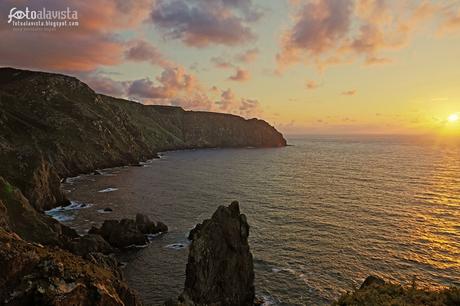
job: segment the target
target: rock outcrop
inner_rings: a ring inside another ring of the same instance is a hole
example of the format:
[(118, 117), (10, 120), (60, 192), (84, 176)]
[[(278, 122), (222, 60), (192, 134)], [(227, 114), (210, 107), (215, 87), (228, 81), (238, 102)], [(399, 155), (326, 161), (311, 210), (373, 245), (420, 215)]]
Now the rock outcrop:
[(128, 219), (116, 220), (105, 220), (99, 229), (94, 227), (90, 229), (89, 234), (96, 234), (101, 236), (111, 245), (117, 248), (124, 248), (132, 246), (140, 246), (148, 243), (147, 234), (153, 234), (164, 233), (168, 231), (167, 227), (164, 223), (160, 222), (155, 223), (148, 218), (148, 216), (141, 214), (137, 214), (135, 220)]
[(201, 224), (197, 225), (190, 235), (192, 242), (190, 246), (188, 261), (186, 268), (186, 278), (184, 290), (177, 301), (168, 301), (167, 305), (214, 305), (219, 306), (254, 305), (255, 296), (253, 259), (248, 245), (249, 227), (244, 214), (240, 214), (239, 205), (236, 201), (231, 203), (228, 207), (220, 206), (213, 215), (211, 219), (206, 220)]
[(367, 277), (362, 284), (361, 283), (360, 289), (363, 289), (371, 287), (376, 287), (380, 286), (385, 285), (385, 281), (381, 278), (377, 276), (371, 275)]
[(23, 195), (20, 190), (14, 187), (8, 182), (0, 176), (0, 223), (2, 228), (15, 232), (22, 238), (26, 240), (42, 244), (64, 247), (70, 240), (78, 237), (78, 235), (74, 230), (43, 214), (38, 212), (30, 205), (28, 200)]
[(357, 306), (380, 305), (411, 306), (429, 305), (430, 306), (453, 306), (460, 305), (460, 288), (447, 288), (435, 290), (428, 288), (418, 288), (415, 281), (409, 286), (405, 286), (384, 281), (383, 279), (373, 276), (368, 276), (360, 287), (360, 288), (342, 295), (336, 302), (332, 303), (333, 306)]
[(278, 131), (264, 121), (255, 119), (246, 120), (238, 116), (214, 113), (185, 111), (181, 107), (150, 106), (97, 94), (85, 84), (75, 78), (63, 75), (6, 68), (0, 68), (0, 161), (0, 175), (21, 190), (24, 195), (37, 210), (43, 210), (62, 205), (66, 200), (59, 188), (60, 179), (84, 173), (91, 173), (97, 169), (123, 165), (139, 165), (139, 161), (157, 157), (157, 152), (174, 149), (224, 147), (277, 147), (286, 145), (286, 141)]
[(109, 254), (115, 251), (113, 247), (101, 236), (96, 234), (90, 234), (79, 237), (73, 239), (64, 246), (64, 248), (70, 251), (75, 254), (82, 256), (86, 256), (88, 254), (92, 253), (96, 253)]
[(5, 305), (113, 305), (141, 305), (140, 301), (135, 294), (120, 278), (121, 273), (107, 258), (103, 259), (97, 253), (92, 256), (92, 262), (87, 261), (80, 257), (59, 249), (26, 242), (15, 234), (0, 228), (0, 264), (1, 268), (0, 279), (0, 304)]

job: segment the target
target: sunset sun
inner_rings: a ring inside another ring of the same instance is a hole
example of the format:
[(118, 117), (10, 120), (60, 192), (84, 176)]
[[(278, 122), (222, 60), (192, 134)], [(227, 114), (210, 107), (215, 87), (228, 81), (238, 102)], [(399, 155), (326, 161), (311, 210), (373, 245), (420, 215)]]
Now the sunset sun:
[(454, 113), (454, 114), (449, 115), (448, 120), (448, 122), (452, 122), (451, 123), (459, 121), (459, 117), (460, 118), (458, 113)]

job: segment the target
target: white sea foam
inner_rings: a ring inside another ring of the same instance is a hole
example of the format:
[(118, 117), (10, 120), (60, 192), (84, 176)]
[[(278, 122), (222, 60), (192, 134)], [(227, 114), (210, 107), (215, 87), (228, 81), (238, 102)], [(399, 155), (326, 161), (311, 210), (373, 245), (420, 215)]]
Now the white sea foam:
[(65, 183), (72, 184), (76, 181), (81, 179), (82, 177), (83, 176), (79, 175), (74, 177), (69, 177), (65, 179)]
[(100, 213), (105, 214), (112, 213), (112, 211), (107, 211), (103, 209), (98, 209), (97, 212)]
[(80, 202), (75, 201), (71, 201), (71, 204), (67, 206), (61, 206), (45, 211), (46, 212), (44, 213), (61, 222), (70, 221), (74, 219), (75, 218), (74, 213), (75, 210), (83, 209), (92, 206), (92, 204), (88, 204)]
[(104, 193), (116, 191), (118, 190), (118, 188), (114, 188), (110, 187), (110, 188), (103, 189), (98, 191), (100, 193)]
[(175, 250), (180, 250), (188, 247), (189, 243), (187, 242), (175, 242), (177, 243), (170, 244), (165, 246), (165, 248), (167, 248)]
[(146, 248), (148, 246), (148, 242), (147, 244), (139, 245), (133, 244), (126, 247), (124, 247), (129, 249), (132, 248)]
[(71, 204), (66, 206), (60, 206), (44, 212), (47, 214), (51, 214), (59, 212), (75, 210), (86, 208), (92, 206), (92, 204), (88, 204), (76, 201), (71, 201)]
[(268, 295), (262, 295), (260, 296), (263, 301), (262, 306), (276, 305), (278, 304), (277, 302), (272, 296)]
[[(116, 176), (116, 174), (111, 172), (101, 171), (103, 170), (97, 170), (98, 174), (96, 175), (105, 176)], [(93, 175), (95, 175), (94, 173)]]
[(65, 222), (74, 220), (75, 218), (74, 216), (70, 215), (58, 214), (54, 214), (56, 215), (50, 215), (52, 218), (60, 222)]
[(272, 267), (271, 271), (274, 273), (284, 272), (289, 273), (295, 275), (299, 274), (294, 270), (290, 268), (273, 267)]
[(149, 241), (153, 240), (157, 237), (163, 234), (163, 232), (158, 232), (160, 233), (152, 234), (148, 234), (146, 235), (149, 240)]

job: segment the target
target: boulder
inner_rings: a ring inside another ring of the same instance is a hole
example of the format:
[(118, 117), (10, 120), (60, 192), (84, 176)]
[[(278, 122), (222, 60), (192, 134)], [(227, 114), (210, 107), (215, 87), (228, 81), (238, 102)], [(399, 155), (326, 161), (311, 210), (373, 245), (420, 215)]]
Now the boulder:
[(134, 220), (126, 219), (119, 220), (106, 220), (100, 229), (92, 228), (89, 232), (89, 234), (99, 234), (111, 245), (118, 248), (124, 248), (135, 245), (144, 245), (148, 243), (148, 240), (142, 232), (138, 229)]
[(162, 222), (160, 221), (158, 221), (155, 229), (155, 233), (164, 233), (168, 232), (168, 226)]
[(236, 201), (231, 203), (228, 207), (220, 206), (211, 218), (198, 225), (190, 233), (191, 242), (186, 272), (185, 288), (177, 304), (188, 305), (219, 305), (223, 306), (238, 305), (254, 305), (255, 293), (253, 260), (248, 243), (249, 227), (245, 215), (240, 214), (239, 205)]
[(101, 236), (111, 245), (118, 248), (124, 248), (135, 245), (144, 245), (148, 243), (148, 239), (146, 235), (169, 231), (168, 228), (164, 223), (160, 222), (156, 224), (150, 220), (148, 216), (138, 213), (135, 220), (128, 219), (116, 220), (105, 220), (101, 228), (98, 229), (94, 227), (90, 228), (89, 234), (97, 234)]
[(107, 207), (102, 210), (105, 212), (111, 212), (114, 210), (112, 209), (113, 208)]
[(82, 256), (84, 256), (90, 253), (96, 253), (109, 254), (114, 252), (114, 250), (111, 246), (102, 236), (95, 234), (89, 234), (84, 236), (72, 239), (68, 245), (68, 249), (73, 253)]
[(381, 278), (377, 276), (371, 275), (367, 277), (366, 278), (362, 284), (361, 283), (360, 289), (363, 289), (371, 287), (375, 287), (385, 285), (385, 281)]
[(149, 219), (149, 217), (143, 214), (138, 213), (137, 215), (136, 213), (136, 225), (139, 230), (144, 234), (150, 234), (155, 233), (156, 229), (155, 223)]
[(136, 224), (138, 228), (142, 233), (147, 234), (151, 234), (164, 233), (168, 231), (168, 229), (167, 225), (160, 221), (157, 222), (157, 224), (150, 220), (149, 217), (143, 214), (138, 213), (136, 216)]

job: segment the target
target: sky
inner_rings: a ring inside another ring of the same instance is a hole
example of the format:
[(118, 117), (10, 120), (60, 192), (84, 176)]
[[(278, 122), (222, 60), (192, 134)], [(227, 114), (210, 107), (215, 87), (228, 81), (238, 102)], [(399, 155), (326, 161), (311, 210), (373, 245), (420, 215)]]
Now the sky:
[[(248, 118), (262, 118), (286, 134), (420, 134), (431, 133), (460, 135), (460, 121), (448, 121), (449, 116), (460, 112), (460, 1), (370, 0), (97, 0), (90, 1), (76, 0), (1, 0), (0, 5), (0, 66), (5, 66), (70, 74), (79, 78), (98, 92), (147, 104), (160, 104), (181, 106), (188, 110), (202, 110), (233, 113)], [(47, 31), (16, 31), (8, 22), (8, 15), (13, 7), (19, 8), (58, 10), (69, 8), (78, 12), (78, 26)]]

